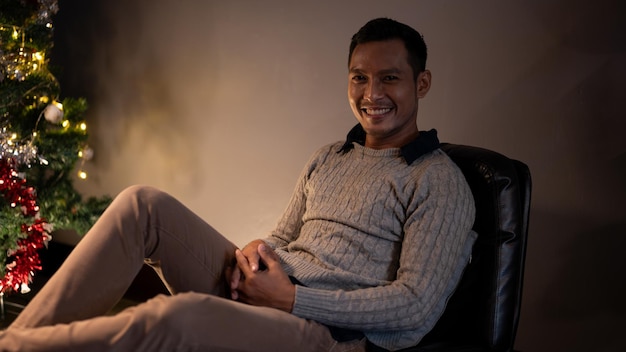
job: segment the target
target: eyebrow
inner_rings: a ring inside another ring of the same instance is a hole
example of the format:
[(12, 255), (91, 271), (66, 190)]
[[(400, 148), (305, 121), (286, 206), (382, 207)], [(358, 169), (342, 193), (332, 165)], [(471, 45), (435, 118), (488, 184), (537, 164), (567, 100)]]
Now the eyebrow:
[[(399, 69), (395, 68), (392, 68), (388, 69), (384, 69), (376, 72), (376, 74), (381, 75), (396, 74), (400, 74), (403, 72)], [(364, 71), (360, 69), (354, 67), (349, 69), (349, 73), (363, 73)]]

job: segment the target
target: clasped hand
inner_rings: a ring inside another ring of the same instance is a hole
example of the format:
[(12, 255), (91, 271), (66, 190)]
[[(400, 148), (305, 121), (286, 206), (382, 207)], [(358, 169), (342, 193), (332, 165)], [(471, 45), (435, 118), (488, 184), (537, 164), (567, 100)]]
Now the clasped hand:
[(230, 274), (230, 284), (231, 298), (251, 305), (271, 307), (291, 312), (295, 296), (295, 288), (281, 266), (279, 257), (263, 240), (255, 240), (242, 249), (237, 249), (235, 253), (236, 263)]

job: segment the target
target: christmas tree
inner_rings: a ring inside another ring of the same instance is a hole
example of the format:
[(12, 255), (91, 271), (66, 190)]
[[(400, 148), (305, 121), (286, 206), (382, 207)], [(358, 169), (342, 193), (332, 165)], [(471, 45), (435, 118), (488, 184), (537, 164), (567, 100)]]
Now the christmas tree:
[(86, 178), (81, 166), (93, 156), (93, 151), (87, 144), (87, 128), (83, 116), (87, 109), (86, 99), (61, 97), (61, 88), (49, 64), (48, 56), (53, 46), (53, 17), (58, 11), (58, 0), (0, 0), (0, 293), (12, 291), (26, 291), (35, 271), (41, 269), (38, 252), (49, 241), (52, 228), (71, 229), (83, 234), (91, 226), (110, 202), (109, 197), (83, 199), (73, 186), (73, 173), (78, 169), (78, 177)]

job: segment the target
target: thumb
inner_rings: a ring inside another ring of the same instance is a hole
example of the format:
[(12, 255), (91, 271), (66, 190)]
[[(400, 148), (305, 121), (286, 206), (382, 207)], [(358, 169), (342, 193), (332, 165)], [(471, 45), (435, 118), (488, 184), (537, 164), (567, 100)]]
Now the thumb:
[(280, 264), (279, 262), (280, 260), (278, 256), (273, 250), (273, 249), (264, 244), (260, 244), (258, 248), (258, 252), (261, 258), (266, 264), (269, 267), (275, 265)]

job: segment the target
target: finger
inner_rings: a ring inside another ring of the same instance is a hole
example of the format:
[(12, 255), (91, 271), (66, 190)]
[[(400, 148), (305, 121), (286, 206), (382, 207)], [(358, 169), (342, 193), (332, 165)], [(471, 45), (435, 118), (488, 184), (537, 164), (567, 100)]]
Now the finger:
[(237, 265), (236, 264), (232, 270), (232, 271), (230, 279), (230, 286), (231, 290), (234, 290), (238, 288), (241, 277), (241, 271)]
[(238, 289), (241, 273), (239, 269), (236, 264), (236, 259), (232, 266), (227, 267), (225, 270), (225, 274), (228, 281), (229, 285), (230, 296), (232, 300), (237, 300), (239, 295), (237, 289)]
[(248, 260), (241, 251), (241, 250), (237, 249), (235, 252), (235, 256), (237, 261), (237, 265), (243, 274), (244, 277), (249, 276), (254, 273), (250, 267)]
[(251, 271), (253, 272), (257, 272), (259, 268), (260, 257), (258, 253), (256, 251), (246, 257), (248, 261)]
[(266, 264), (269, 267), (267, 268), (272, 267), (280, 264), (279, 262), (279, 258), (275, 252), (269, 247), (267, 245), (261, 244), (260, 244), (258, 248), (259, 249), (258, 251), (261, 258)]
[(258, 253), (258, 246), (253, 244), (260, 242), (258, 241), (253, 241), (242, 249), (242, 252), (247, 259), (251, 269), (254, 272), (258, 271), (260, 266), (260, 257)]

